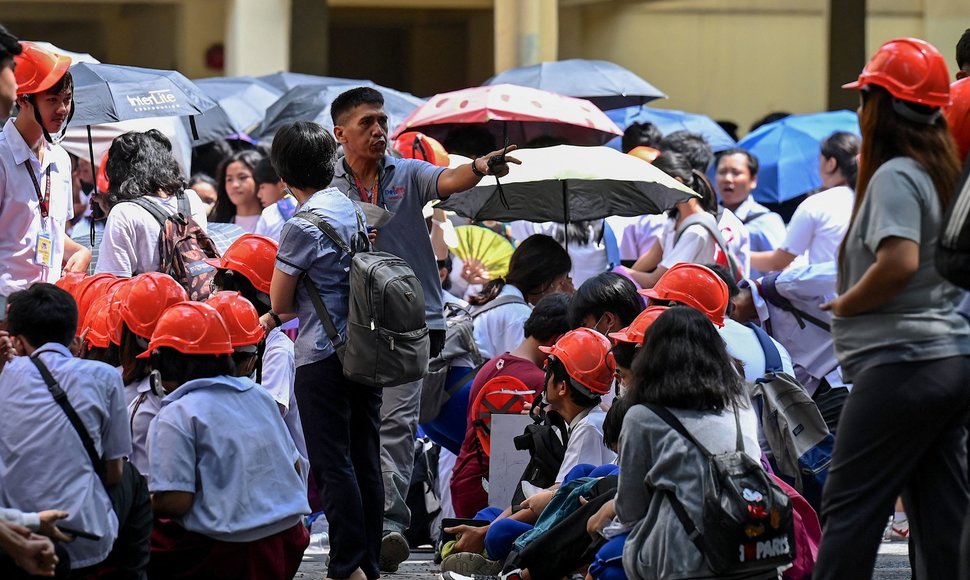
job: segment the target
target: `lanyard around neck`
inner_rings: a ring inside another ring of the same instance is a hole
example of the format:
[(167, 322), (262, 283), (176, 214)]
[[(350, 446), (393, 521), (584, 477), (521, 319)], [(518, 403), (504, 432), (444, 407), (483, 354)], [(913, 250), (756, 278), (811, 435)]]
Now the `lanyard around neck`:
[(40, 186), (29, 159), (24, 164), (29, 175), (38, 199), (41, 215), (45, 220), (49, 215), (49, 209), (51, 190), (51, 183), (50, 179), (51, 167), (52, 166), (48, 165), (45, 175), (46, 184), (45, 189), (45, 193), (42, 195)]

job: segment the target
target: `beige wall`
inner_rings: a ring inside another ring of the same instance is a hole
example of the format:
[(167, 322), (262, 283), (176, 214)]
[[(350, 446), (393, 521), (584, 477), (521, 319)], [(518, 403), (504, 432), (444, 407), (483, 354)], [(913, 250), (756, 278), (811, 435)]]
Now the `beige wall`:
[[(654, 105), (703, 113), (715, 118), (737, 121), (743, 132), (752, 122), (775, 109), (805, 114), (826, 109), (827, 0), (663, 0), (643, 3), (593, 2), (560, 8), (560, 58), (603, 58), (627, 66), (666, 92), (670, 98)], [(953, 48), (962, 31), (970, 26), (970, 2), (963, 0), (870, 0), (866, 34), (869, 55), (883, 42), (895, 36), (919, 36), (937, 45), (953, 69)]]

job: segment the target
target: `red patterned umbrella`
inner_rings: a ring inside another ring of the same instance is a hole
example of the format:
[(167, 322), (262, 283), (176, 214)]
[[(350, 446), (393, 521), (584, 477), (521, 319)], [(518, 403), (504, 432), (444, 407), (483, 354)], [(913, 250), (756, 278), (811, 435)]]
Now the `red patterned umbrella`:
[(539, 137), (563, 139), (574, 145), (600, 145), (623, 133), (603, 112), (589, 101), (532, 88), (505, 84), (470, 88), (436, 95), (425, 104), (419, 107), (397, 128), (392, 138), (406, 131), (416, 130), (442, 141), (452, 129), (473, 124), (485, 126), (500, 142), (507, 138), (512, 143), (523, 145)]

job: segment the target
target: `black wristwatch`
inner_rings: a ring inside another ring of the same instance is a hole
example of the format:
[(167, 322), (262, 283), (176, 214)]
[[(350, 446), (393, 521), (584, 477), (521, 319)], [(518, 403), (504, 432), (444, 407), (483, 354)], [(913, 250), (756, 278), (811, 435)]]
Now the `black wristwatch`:
[(472, 166), (472, 170), (475, 175), (481, 178), (482, 178), (488, 175), (487, 173), (484, 173), (477, 169), (477, 159), (479, 158), (475, 158), (472, 162), (471, 164)]
[(282, 327), (283, 323), (279, 315), (273, 311), (271, 309), (268, 313), (273, 320), (276, 328)]

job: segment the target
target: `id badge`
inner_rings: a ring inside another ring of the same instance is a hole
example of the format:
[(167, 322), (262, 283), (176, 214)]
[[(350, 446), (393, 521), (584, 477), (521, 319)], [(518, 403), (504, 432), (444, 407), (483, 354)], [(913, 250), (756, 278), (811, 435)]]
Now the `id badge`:
[(50, 268), (52, 264), (52, 250), (53, 248), (50, 234), (46, 233), (42, 233), (38, 235), (37, 240), (35, 262), (39, 265)]

